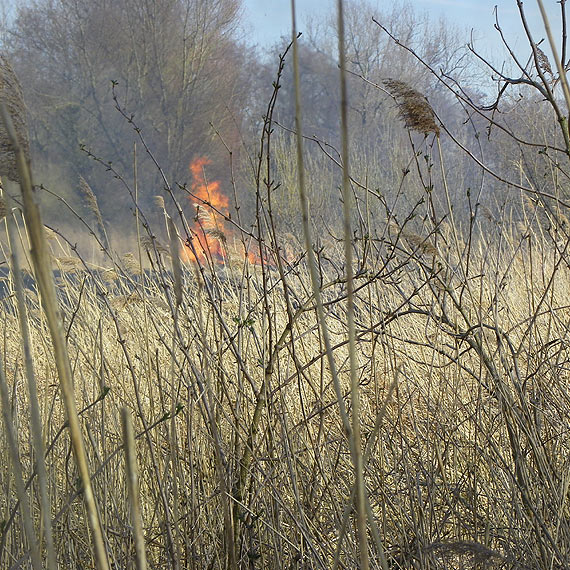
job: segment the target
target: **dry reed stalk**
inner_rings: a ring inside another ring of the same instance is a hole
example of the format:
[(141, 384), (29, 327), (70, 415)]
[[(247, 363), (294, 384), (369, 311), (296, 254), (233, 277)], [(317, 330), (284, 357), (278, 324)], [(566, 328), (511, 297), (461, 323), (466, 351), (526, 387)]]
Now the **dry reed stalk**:
[(6, 201), (4, 197), (0, 197), (0, 220), (4, 219), (7, 216), (8, 212), (8, 207)]
[(300, 91), (300, 79), (296, 30), (296, 19), (295, 0), (291, 0), (292, 11), (293, 57), (295, 96), (295, 103), (296, 107), (295, 118), (297, 161), (298, 186), (302, 213), (303, 233), (312, 288), (319, 324), (322, 330), (323, 337), (330, 373), (332, 377), (345, 432), (348, 436), (351, 432), (351, 426), (346, 409), (336, 364), (333, 354), (333, 348), (327, 325), (320, 287), (320, 278), (318, 273), (313, 244), (312, 234), (309, 221), (310, 217), (308, 199), (306, 192), (302, 128), (302, 111)]
[[(297, 41), (295, 0), (291, 0), (293, 61), (295, 100), (295, 119), (298, 185), (301, 205), (303, 229), (313, 296), (314, 296), (319, 328), (321, 329), (327, 359), (345, 434), (347, 435), (352, 457), (356, 458), (359, 452), (355, 450), (355, 439), (352, 434), (353, 429), (347, 413), (337, 368), (334, 356), (334, 352), (327, 324), (320, 287), (320, 281), (312, 241), (308, 203), (305, 187), (305, 174), (303, 152), (302, 121), (302, 111), (300, 87), (299, 59)], [(361, 485), (358, 494), (365, 499), (357, 502), (360, 555), (361, 563), (365, 569), (369, 567), (366, 532), (366, 527), (363, 531), (362, 517), (366, 523), (366, 495)], [(387, 564), (381, 544), (377, 544), (378, 552), (383, 570), (387, 570)], [(342, 0), (339, 0), (339, 24), (342, 19)], [(339, 33), (339, 45), (343, 46), (344, 42)], [(338, 566), (339, 560), (335, 557), (334, 566)], [(345, 52), (341, 47), (341, 56)], [(370, 524), (376, 524), (371, 519)], [(341, 64), (341, 71), (345, 68)]]
[[(5, 104), (0, 104), (2, 119), (11, 150), (5, 149), (0, 158), (0, 165), (9, 164), (8, 155), (15, 152), (17, 175), (22, 193), (24, 216), (31, 246), (31, 254), (38, 288), (41, 293), (41, 299), (52, 342), (55, 360), (68, 419), (69, 431), (76, 463), (83, 488), (83, 494), (89, 526), (92, 536), (95, 560), (98, 570), (109, 570), (109, 564), (95, 497), (91, 483), (88, 461), (76, 404), (71, 366), (67, 350), (67, 344), (60, 316), (57, 298), (41, 216), (34, 192), (26, 151), (27, 136), (24, 137), (24, 146), (20, 146), (14, 122)], [(12, 106), (12, 110), (23, 112), (23, 104)], [(16, 123), (21, 126), (23, 122), (23, 117), (15, 117)]]
[(174, 288), (176, 307), (180, 306), (182, 302), (182, 274), (181, 263), (179, 253), (179, 243), (178, 236), (175, 225), (171, 217), (167, 216), (170, 252), (174, 282)]
[(406, 127), (426, 135), (432, 132), (439, 136), (440, 129), (435, 120), (435, 113), (425, 97), (419, 92), (400, 80), (391, 79), (387, 79), (382, 82), (388, 91), (396, 101), (401, 119), (405, 122)]
[[(0, 104), (4, 105), (12, 120), (19, 147), (26, 161), (29, 161), (29, 141), (26, 117), (26, 110), (22, 90), (19, 81), (6, 56), (0, 55)], [(5, 127), (0, 129), (0, 176), (16, 182), (20, 180), (20, 176), (16, 163), (15, 148)]]
[(127, 475), (127, 482), (135, 546), (136, 560), (136, 564), (137, 570), (145, 570), (147, 566), (144, 534), (142, 520), (140, 498), (139, 473), (136, 458), (136, 448), (132, 421), (130, 413), (127, 408), (122, 408), (121, 413), (121, 419), (125, 452), (125, 464)]
[[(23, 342), (24, 356), (31, 409), (31, 426), (39, 483), (42, 524), (47, 554), (46, 565), (48, 569), (56, 569), (56, 562), (51, 525), (51, 514), (47, 486), (47, 477), (44, 460), (44, 448), (37, 390), (31, 355), (30, 338), (27, 322), (19, 259), (17, 253), (14, 221), (10, 218), (8, 222), (8, 232), (12, 243), (11, 252), (11, 267), (14, 277), (20, 327)], [(8, 112), (12, 119), (12, 133), (6, 124), (0, 131), (0, 175), (14, 181), (20, 181), (20, 169), (17, 160), (29, 162), (29, 141), (24, 100), (20, 83), (7, 58), (0, 55), (0, 103), (4, 113)], [(24, 512), (24, 520), (31, 550), (33, 567), (41, 559), (39, 548), (34, 542)], [(0, 218), (5, 218), (10, 210), (4, 195), (0, 199)], [(27, 505), (27, 499), (20, 496), (21, 503), (24, 509)], [(2, 370), (2, 383), (5, 383), (4, 371)], [(17, 462), (17, 456), (12, 457)]]
[[(350, 180), (350, 162), (348, 131), (348, 97), (346, 75), (346, 55), (344, 31), (344, 0), (338, 0), (337, 4), (338, 20), (337, 20), (341, 102), (340, 112), (341, 126), (342, 189), (343, 205), (343, 233), (347, 299), (346, 316), (348, 329), (350, 382), (352, 413), (352, 453), (355, 476), (355, 503), (360, 564), (362, 570), (366, 570), (370, 567), (368, 548), (368, 534), (366, 505), (368, 501), (364, 475), (364, 467), (362, 451), (360, 390), (357, 372), (356, 335), (354, 303), (353, 247), (351, 222), (352, 212), (352, 194)], [(387, 570), (386, 561), (380, 549), (383, 570)], [(374, 519), (370, 518), (371, 525)]]
[[(166, 532), (170, 559), (173, 570), (180, 570), (180, 560), (177, 536), (177, 529), (171, 521), (172, 513), (167, 499), (163, 481), (159, 471), (158, 460), (151, 447), (152, 462), (159, 489), (161, 501), (163, 506), (164, 526)], [(144, 275), (142, 257), (141, 230), (141, 219), (139, 205), (138, 167), (137, 152), (137, 146), (136, 141), (133, 146), (133, 175), (135, 202), (135, 214), (138, 260), (138, 267), (133, 267), (132, 272)], [(147, 291), (143, 280), (141, 289), (143, 316), (143, 327), (142, 336), (145, 346), (145, 363), (148, 372), (152, 369), (151, 351), (151, 342), (149, 332), (150, 317), (146, 301), (147, 297)], [(139, 387), (136, 374), (128, 358), (128, 366), (130, 370), (137, 399), (137, 404), (141, 420), (146, 429), (146, 420), (142, 411)], [(126, 265), (128, 255), (134, 263), (130, 265), (137, 265), (133, 254), (128, 254), (124, 256)]]
[(28, 388), (30, 405), (30, 419), (33, 444), (35, 455), (35, 467), (38, 475), (43, 533), (47, 555), (45, 567), (49, 570), (57, 570), (57, 562), (53, 539), (51, 516), (51, 509), (49, 500), (47, 472), (45, 462), (45, 446), (43, 438), (42, 418), (39, 404), (38, 391), (32, 354), (31, 340), (22, 278), (15, 225), (13, 214), (6, 219), (10, 246), (11, 267), (18, 310), (19, 327), (21, 334), (25, 371)]
[(28, 546), (33, 568), (35, 570), (42, 570), (42, 565), (38, 539), (35, 533), (32, 517), (30, 503), (25, 486), (22, 465), (20, 459), (19, 445), (14, 424), (11, 406), (11, 401), (5, 376), (4, 363), (0, 361), (0, 396), (5, 429), (7, 437), (12, 468), (11, 472), (13, 476), (22, 517), (25, 534), (28, 542)]

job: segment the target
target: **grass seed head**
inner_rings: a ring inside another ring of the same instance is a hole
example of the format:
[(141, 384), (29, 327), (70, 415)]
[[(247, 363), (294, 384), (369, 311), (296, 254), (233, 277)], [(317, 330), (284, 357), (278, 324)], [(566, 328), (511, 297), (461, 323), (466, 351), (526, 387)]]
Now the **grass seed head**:
[(401, 119), (405, 122), (406, 127), (426, 135), (432, 132), (439, 136), (440, 129), (435, 120), (435, 113), (425, 97), (420, 93), (402, 81), (393, 79), (387, 79), (383, 81), (386, 88), (396, 101)]
[(221, 230), (217, 228), (210, 228), (205, 230), (205, 233), (215, 239), (224, 244), (228, 241), (227, 240), (225, 233)]
[(537, 56), (537, 60), (539, 68), (545, 73), (549, 73), (552, 77), (553, 75), (552, 69), (548, 58), (546, 54), (536, 45), (535, 46)]
[(141, 272), (140, 266), (137, 260), (132, 252), (128, 252), (124, 254), (122, 258), (124, 266), (127, 271), (132, 274), (140, 274)]
[(155, 195), (154, 198), (154, 202), (156, 206), (160, 209), (164, 210), (165, 208), (165, 202), (163, 196), (157, 195)]
[(89, 209), (93, 214), (97, 220), (101, 227), (103, 227), (103, 222), (101, 212), (98, 205), (97, 199), (93, 191), (90, 186), (84, 178), (80, 176), (80, 187), (83, 194), (87, 203)]
[(119, 276), (116, 270), (111, 268), (112, 269), (107, 269), (103, 270), (102, 275), (103, 280), (108, 283), (114, 283), (119, 277)]
[(46, 238), (49, 241), (57, 241), (58, 237), (56, 233), (50, 228), (49, 227), (44, 225), (44, 230)]
[(436, 247), (431, 243), (421, 236), (417, 234), (406, 232), (402, 234), (413, 248), (419, 253), (434, 257), (438, 257), (438, 251)]
[(75, 272), (82, 269), (82, 264), (80, 259), (76, 257), (63, 255), (53, 258), (59, 267), (63, 272), (70, 273)]
[(170, 255), (170, 250), (156, 238), (147, 235), (141, 237), (140, 240), (141, 245), (144, 249), (148, 251), (152, 251), (156, 248), (157, 253), (165, 255)]

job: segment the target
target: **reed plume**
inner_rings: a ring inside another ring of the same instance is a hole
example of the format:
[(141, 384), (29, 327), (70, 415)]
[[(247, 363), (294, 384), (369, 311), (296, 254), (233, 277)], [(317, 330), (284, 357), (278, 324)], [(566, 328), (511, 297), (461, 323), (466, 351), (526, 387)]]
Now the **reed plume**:
[(435, 119), (435, 113), (425, 97), (420, 93), (402, 81), (393, 79), (386, 79), (383, 82), (387, 90), (394, 98), (397, 103), (400, 117), (405, 123), (406, 127), (426, 135), (432, 132), (439, 136), (440, 129)]
[(80, 187), (87, 203), (89, 209), (96, 219), (100, 234), (105, 242), (105, 247), (109, 249), (109, 242), (101, 213), (96, 196), (90, 186), (84, 178), (80, 176)]
[(548, 58), (546, 54), (536, 45), (535, 46), (537, 57), (537, 62), (540, 69), (545, 73), (547, 73), (553, 76), (553, 72)]

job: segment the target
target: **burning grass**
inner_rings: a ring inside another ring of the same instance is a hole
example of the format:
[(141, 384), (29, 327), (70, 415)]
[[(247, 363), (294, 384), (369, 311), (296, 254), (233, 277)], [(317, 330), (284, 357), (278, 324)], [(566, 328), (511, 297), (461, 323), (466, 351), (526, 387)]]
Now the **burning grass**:
[(272, 263), (267, 254), (263, 260), (259, 253), (259, 247), (255, 248), (250, 236), (247, 240), (242, 237), (240, 239), (229, 223), (230, 218), (229, 209), (229, 198), (224, 192), (219, 181), (208, 181), (206, 168), (212, 163), (207, 157), (198, 157), (191, 162), (189, 169), (192, 176), (190, 195), (190, 199), (195, 211), (191, 242), (184, 245), (180, 255), (184, 262), (191, 263), (198, 261), (202, 263), (208, 262), (215, 265), (227, 263), (230, 259), (236, 262), (246, 258), (250, 264), (259, 265), (263, 263)]

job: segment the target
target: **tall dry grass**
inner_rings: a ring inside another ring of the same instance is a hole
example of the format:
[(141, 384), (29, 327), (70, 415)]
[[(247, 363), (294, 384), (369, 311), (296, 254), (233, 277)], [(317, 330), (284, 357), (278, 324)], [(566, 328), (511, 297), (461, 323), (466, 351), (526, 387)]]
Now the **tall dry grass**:
[[(211, 568), (358, 567), (357, 530), (352, 521), (353, 464), (334, 389), (303, 252), (282, 262), (282, 273), (273, 263), (254, 267), (244, 259), (182, 272), (182, 298), (176, 303), (176, 285), (167, 253), (145, 242), (154, 271), (142, 271), (130, 256), (103, 271), (93, 269), (61, 239), (50, 241), (58, 282), (58, 295), (91, 478), (111, 567), (132, 568), (142, 545), (132, 518), (134, 487), (124, 461), (121, 409), (130, 411), (135, 442), (130, 444), (129, 470), (138, 465), (140, 517), (148, 567)], [(391, 568), (563, 568), (568, 554), (567, 465), (568, 288), (567, 239), (560, 225), (555, 243), (540, 228), (541, 207), (525, 205), (526, 218), (516, 227), (501, 221), (456, 252), (452, 230), (444, 224), (431, 236), (387, 222), (371, 227), (370, 238), (354, 243), (356, 366), (360, 396), (365, 484), (372, 514)], [(77, 470), (72, 457), (48, 327), (35, 289), (26, 278), (25, 303), (43, 423), (51, 518), (57, 559), (63, 567), (90, 568), (93, 558)], [(6, 283), (2, 343), (15, 434), (19, 440), (21, 469), (36, 532), (40, 532), (40, 504), (28, 422), (29, 395), (23, 388), (22, 336), (11, 276)], [(323, 307), (345, 406), (350, 410), (349, 349), (344, 301), (346, 296), (340, 244), (317, 257)], [(6, 465), (3, 475), (2, 567), (28, 566), (29, 546), (15, 489), (15, 471)], [(380, 568), (380, 557), (373, 540), (369, 544), (370, 566)], [(458, 261), (467, 252), (469, 264), (466, 276)], [(2, 431), (2, 447), (8, 452), (8, 432)]]
[[(4, 419), (0, 449), (10, 460), (1, 468), (0, 568), (40, 567), (141, 569), (146, 568), (481, 568), (560, 569), (569, 567), (570, 526), (568, 461), (570, 269), (568, 224), (557, 205), (539, 196), (521, 198), (510, 217), (474, 209), (469, 228), (461, 228), (454, 215), (435, 115), (418, 92), (394, 81), (388, 84), (413, 135), (408, 159), (422, 198), (404, 215), (389, 210), (378, 191), (344, 168), (344, 199), (353, 203), (353, 218), (347, 215), (344, 233), (335, 227), (326, 240), (314, 237), (310, 205), (302, 195), (306, 247), (279, 229), (272, 199), (276, 189), (273, 114), (287, 50), (281, 59), (251, 178), (257, 201), (253, 230), (234, 220), (210, 239), (222, 241), (223, 256), (196, 252), (199, 215), (194, 224), (166, 179), (157, 203), (165, 228), (153, 228), (138, 204), (138, 187), (130, 188), (137, 225), (136, 250), (123, 256), (113, 251), (96, 200), (87, 183), (83, 185), (97, 228), (87, 230), (103, 252), (96, 264), (76, 250), (79, 237), (48, 231), (29, 212), (29, 204), (8, 204), (9, 240), (0, 244), (11, 265), (2, 285), (0, 393)], [(299, 144), (296, 166), (303, 191), (302, 148)], [(139, 128), (134, 125), (144, 151), (153, 159)], [(421, 121), (411, 120), (415, 108), (422, 111)], [(15, 255), (33, 249), (29, 260)], [(168, 248), (155, 236), (168, 235)]]

